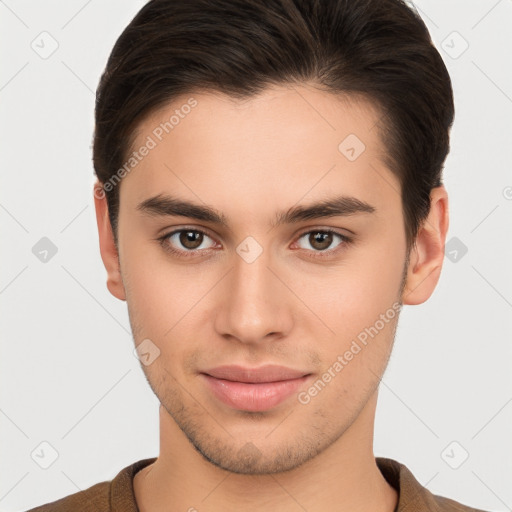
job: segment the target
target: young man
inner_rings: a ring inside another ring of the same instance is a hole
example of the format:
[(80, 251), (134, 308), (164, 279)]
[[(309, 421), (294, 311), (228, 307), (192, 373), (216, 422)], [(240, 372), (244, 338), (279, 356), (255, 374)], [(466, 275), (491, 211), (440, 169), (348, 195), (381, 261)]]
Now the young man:
[(107, 287), (117, 299), (126, 300), (135, 343), (147, 380), (160, 402), (160, 455), (125, 467), (114, 479), (33, 510), (42, 511), (294, 511), (465, 511), (476, 510), (431, 493), (419, 484), (404, 464), (373, 455), (373, 432), (379, 382), (388, 364), (401, 306), (424, 303), (433, 292), (441, 272), (448, 221), (448, 197), (440, 179), (454, 113), (450, 77), (421, 19), (400, 0), (154, 0), (145, 5), (119, 38), (110, 56), (97, 93), (94, 163), (98, 179), (94, 190), (101, 255), (108, 274)]

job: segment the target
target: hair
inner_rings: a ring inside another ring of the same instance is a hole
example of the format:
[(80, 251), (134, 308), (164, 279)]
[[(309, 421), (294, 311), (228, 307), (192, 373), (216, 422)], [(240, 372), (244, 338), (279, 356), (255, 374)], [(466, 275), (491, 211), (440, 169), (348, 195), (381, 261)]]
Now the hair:
[[(150, 0), (137, 14), (116, 41), (97, 88), (93, 145), (93, 162), (96, 175), (102, 185), (117, 177), (130, 152), (138, 126), (145, 118), (183, 94), (205, 91), (219, 92), (237, 99), (251, 98), (272, 85), (315, 84), (319, 89), (347, 97), (364, 97), (383, 115), (377, 127), (386, 151), (384, 162), (401, 183), (401, 196), (407, 247), (413, 246), (421, 224), (429, 214), (431, 189), (441, 185), (443, 163), (449, 151), (449, 134), (454, 116), (453, 96), (450, 77), (442, 59), (432, 42), (427, 28), (419, 15), (401, 0)], [(117, 245), (120, 186), (103, 187), (114, 237)]]

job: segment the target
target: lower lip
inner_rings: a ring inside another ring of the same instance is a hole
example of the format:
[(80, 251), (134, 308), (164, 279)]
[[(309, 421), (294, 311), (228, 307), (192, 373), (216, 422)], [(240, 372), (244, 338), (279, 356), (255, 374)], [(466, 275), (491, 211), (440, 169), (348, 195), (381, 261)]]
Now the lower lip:
[(206, 374), (201, 374), (204, 379), (215, 396), (226, 405), (236, 409), (254, 412), (265, 411), (270, 409), (278, 405), (299, 390), (309, 377), (309, 375), (299, 378), (276, 382), (254, 383), (246, 383), (230, 381), (222, 379), (218, 379)]

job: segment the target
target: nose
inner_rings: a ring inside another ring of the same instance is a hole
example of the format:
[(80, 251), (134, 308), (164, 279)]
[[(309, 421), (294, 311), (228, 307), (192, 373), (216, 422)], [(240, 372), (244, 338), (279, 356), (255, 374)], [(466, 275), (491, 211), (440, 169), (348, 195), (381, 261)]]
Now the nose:
[(284, 283), (287, 279), (277, 271), (268, 252), (264, 250), (256, 259), (247, 258), (243, 251), (234, 255), (233, 267), (224, 280), (222, 289), (218, 290), (219, 296), (218, 307), (216, 313), (215, 326), (218, 333), (225, 338), (248, 344), (259, 344), (287, 336), (292, 327), (293, 318), (291, 309), (293, 305), (293, 295)]

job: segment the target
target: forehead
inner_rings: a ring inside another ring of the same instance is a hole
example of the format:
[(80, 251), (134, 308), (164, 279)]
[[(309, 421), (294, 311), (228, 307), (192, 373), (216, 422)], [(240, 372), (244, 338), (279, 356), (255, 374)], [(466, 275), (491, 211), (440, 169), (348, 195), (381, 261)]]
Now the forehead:
[(371, 203), (381, 203), (391, 191), (395, 196), (400, 186), (396, 178), (384, 164), (385, 148), (380, 138), (378, 126), (380, 119), (379, 109), (369, 101), (357, 96), (339, 96), (304, 85), (270, 87), (258, 95), (241, 100), (215, 92), (199, 92), (183, 95), (146, 117), (138, 126), (131, 150), (137, 152), (145, 146), (151, 147), (123, 179), (122, 194), (132, 205), (166, 190), (182, 196), (225, 205), (236, 201), (249, 209), (263, 209), (262, 198), (269, 204), (295, 204), (301, 199), (323, 198), (335, 189)]

